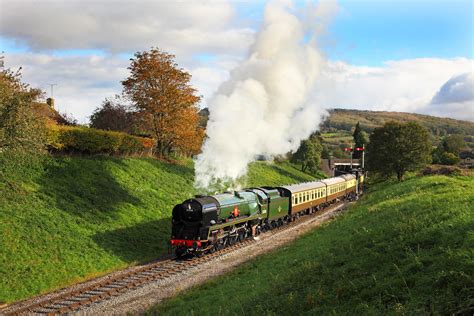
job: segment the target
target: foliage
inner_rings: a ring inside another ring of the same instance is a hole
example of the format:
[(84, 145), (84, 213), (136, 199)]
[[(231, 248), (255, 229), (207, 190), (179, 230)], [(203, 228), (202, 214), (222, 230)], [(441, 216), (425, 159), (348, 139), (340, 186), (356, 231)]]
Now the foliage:
[(56, 120), (57, 124), (61, 125), (70, 126), (77, 126), (79, 125), (77, 119), (74, 118), (71, 114), (65, 113), (58, 113)]
[[(51, 158), (42, 168), (30, 168), (28, 177), (18, 177), (21, 181), (15, 189), (0, 182), (0, 301), (10, 302), (28, 297), (131, 265), (156, 259), (167, 252), (170, 232), (172, 206), (197, 194), (193, 187), (194, 173), (191, 160), (177, 164), (171, 164), (148, 158), (74, 157)], [(312, 180), (311, 176), (304, 174), (288, 163), (279, 164), (253, 163), (246, 181), (248, 186), (288, 184)]]
[(452, 134), (474, 135), (474, 123), (467, 121), (457, 120), (449, 118), (443, 118), (420, 114), (395, 112), (358, 110), (334, 109), (329, 111), (330, 115), (322, 125), (323, 132), (336, 131), (350, 131), (358, 121), (361, 128), (370, 134), (376, 128), (381, 127), (386, 123), (390, 121), (397, 121), (401, 123), (416, 122), (428, 129), (431, 134), (437, 137), (441, 137)]
[(163, 52), (154, 47), (150, 51), (137, 52), (131, 60), (131, 65), (127, 68), (131, 71), (129, 76), (123, 83), (124, 93), (134, 104), (141, 114), (147, 125), (151, 127), (151, 132), (156, 142), (156, 153), (163, 156), (169, 155), (172, 151), (178, 151), (187, 154), (197, 154), (200, 149), (205, 132), (199, 126), (199, 119), (197, 105), (201, 98), (196, 95), (196, 90), (190, 85), (191, 75), (182, 69), (175, 63), (173, 55)]
[(350, 158), (346, 152), (340, 147), (337, 147), (333, 149), (332, 154), (333, 152), (333, 157), (340, 159), (345, 159)]
[(331, 152), (328, 147), (327, 145), (322, 145), (322, 149), (321, 156), (322, 159), (330, 159), (331, 157)]
[(298, 149), (292, 156), (292, 162), (301, 164), (301, 169), (304, 173), (307, 170), (314, 172), (318, 170), (320, 165), (321, 154), (323, 150), (323, 148), (318, 137), (316, 135), (312, 135), (312, 136), (305, 140), (301, 141), (300, 147)]
[[(367, 133), (361, 129), (360, 124), (358, 121), (353, 132), (354, 146), (356, 148), (361, 148), (367, 145), (369, 140)], [(354, 151), (353, 154), (353, 159), (357, 159), (361, 158), (362, 154), (362, 151)]]
[[(411, 113), (375, 111), (350, 110), (344, 109), (334, 109), (329, 111), (329, 116), (319, 127), (322, 133), (323, 139), (323, 144), (327, 145), (331, 151), (338, 151), (332, 155), (338, 158), (347, 158), (347, 154), (344, 156), (337, 148), (340, 142), (348, 144), (353, 140), (352, 131), (355, 125), (359, 123), (361, 130), (367, 133), (371, 133), (375, 128), (382, 127), (386, 122), (395, 121), (406, 123), (411, 121), (416, 122), (428, 129), (430, 133), (433, 144), (437, 144), (442, 137), (451, 134), (462, 134), (467, 146), (474, 150), (474, 123), (472, 122)], [(209, 113), (207, 107), (199, 113), (201, 117), (202, 125), (206, 126)]]
[(30, 88), (27, 84), (22, 82), (20, 72), (14, 73), (8, 70), (4, 70), (0, 72), (0, 191), (3, 186), (7, 186), (14, 190), (18, 190), (18, 181), (28, 176), (28, 169), (36, 168), (40, 166), (45, 152), (45, 132), (44, 134), (45, 121), (37, 116), (34, 107), (35, 102), (42, 93), (40, 90)]
[(153, 145), (153, 140), (148, 138), (138, 137), (130, 135), (125, 133), (100, 130), (92, 128), (82, 127), (50, 126), (48, 129), (48, 144), (50, 149), (58, 151), (79, 153), (86, 154), (120, 154), (124, 155), (137, 154), (143, 154), (150, 153)]
[(137, 113), (132, 111), (130, 107), (120, 102), (118, 98), (114, 100), (105, 99), (100, 107), (94, 110), (94, 111), (90, 118), (90, 126), (93, 128), (105, 130), (125, 132), (130, 134), (135, 132), (138, 128), (138, 118)]
[(458, 167), (441, 165), (430, 165), (428, 166), (422, 170), (421, 174), (424, 175), (469, 175), (469, 171), (466, 169), (462, 169)]
[(25, 83), (21, 82), (21, 74), (18, 72), (14, 73), (8, 70), (4, 70), (0, 72), (0, 151), (15, 151), (23, 153), (26, 155), (37, 154), (42, 152), (44, 148), (44, 122), (38, 119), (35, 115), (32, 109), (32, 103), (36, 101), (42, 94), (40, 90), (31, 88)]
[(457, 156), (465, 146), (464, 136), (460, 135), (449, 135), (445, 137), (444, 137), (442, 143), (441, 141), (441, 145), (442, 147), (444, 152), (451, 153)]
[(459, 158), (459, 154), (465, 145), (464, 137), (460, 135), (447, 135), (443, 139), (437, 147), (432, 154), (432, 159), (433, 163), (437, 164), (452, 165), (459, 163), (460, 159)]
[(474, 219), (472, 208), (474, 201), (474, 178), (462, 177), (430, 176), (409, 179), (401, 184), (382, 183), (371, 188), (369, 193), (346, 213), (328, 224), (277, 250), (247, 262), (229, 273), (179, 295), (150, 310), (148, 314), (169, 315), (338, 315), (437, 315), (470, 314), (472, 299), (474, 260), (472, 251)]
[(459, 163), (460, 159), (458, 156), (453, 153), (449, 152), (443, 152), (441, 155), (440, 159), (440, 163), (444, 165), (455, 165)]
[(414, 171), (421, 168), (431, 161), (431, 148), (428, 131), (420, 125), (414, 122), (403, 124), (395, 122), (388, 122), (383, 127), (375, 129), (370, 137), (370, 141), (367, 147), (368, 156), (367, 163), (368, 170), (387, 176), (395, 173), (397, 177), (398, 181), (402, 181), (404, 174), (408, 171)]

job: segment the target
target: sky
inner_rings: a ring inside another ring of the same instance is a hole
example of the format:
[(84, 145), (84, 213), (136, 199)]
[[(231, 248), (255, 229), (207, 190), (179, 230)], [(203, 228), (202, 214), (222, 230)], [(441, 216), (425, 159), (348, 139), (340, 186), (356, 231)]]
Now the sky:
[[(221, 84), (227, 80), (231, 71), (245, 58), (254, 42), (263, 18), (266, 1), (185, 1), (49, 0), (0, 0), (0, 50), (4, 52), (5, 67), (15, 70), (22, 66), (23, 80), (51, 94), (49, 84), (53, 83), (57, 109), (75, 117), (82, 123), (87, 123), (90, 115), (105, 99), (121, 93), (121, 81), (127, 77), (129, 60), (135, 52), (157, 47), (175, 55), (177, 63), (192, 74), (192, 83), (203, 97), (201, 107), (205, 107)], [(330, 18), (310, 24), (318, 29), (317, 46), (325, 58), (324, 67), (318, 77), (311, 98), (329, 108), (345, 108), (412, 112), (474, 121), (474, 9), (472, 0), (433, 1), (421, 0), (407, 1), (342, 0), (332, 1)], [(297, 1), (293, 7), (300, 19), (321, 19), (304, 14), (307, 1)]]

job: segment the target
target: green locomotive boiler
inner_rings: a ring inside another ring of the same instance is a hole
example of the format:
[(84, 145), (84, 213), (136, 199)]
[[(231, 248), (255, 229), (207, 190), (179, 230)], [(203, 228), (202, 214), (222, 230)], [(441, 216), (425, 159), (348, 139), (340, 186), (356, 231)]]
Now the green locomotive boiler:
[(262, 231), (275, 228), (306, 214), (315, 212), (339, 200), (346, 199), (355, 199), (360, 194), (364, 178), (362, 173), (356, 173), (322, 180), (287, 186), (277, 187), (259, 187), (209, 196), (197, 196), (175, 206), (172, 212), (172, 229), (171, 244), (175, 249), (177, 255), (190, 254), (201, 254), (218, 250), (252, 236), (258, 235)]

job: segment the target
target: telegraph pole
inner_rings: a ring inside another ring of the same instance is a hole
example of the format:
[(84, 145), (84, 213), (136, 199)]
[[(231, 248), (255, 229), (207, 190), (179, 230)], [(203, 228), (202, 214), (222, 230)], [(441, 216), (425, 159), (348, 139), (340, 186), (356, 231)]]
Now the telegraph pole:
[(353, 146), (351, 141), (350, 153), (351, 157), (350, 155), (350, 168), (352, 171), (353, 161)]
[(4, 68), (4, 51), (2, 51), (0, 57), (0, 69), (3, 70)]
[(365, 144), (363, 144), (362, 149), (362, 169), (364, 169), (365, 155)]
[(51, 96), (49, 97), (53, 98), (53, 92), (54, 88), (53, 90), (54, 86), (58, 85), (56, 84), (51, 84), (50, 82), (49, 86), (50, 84), (51, 92)]

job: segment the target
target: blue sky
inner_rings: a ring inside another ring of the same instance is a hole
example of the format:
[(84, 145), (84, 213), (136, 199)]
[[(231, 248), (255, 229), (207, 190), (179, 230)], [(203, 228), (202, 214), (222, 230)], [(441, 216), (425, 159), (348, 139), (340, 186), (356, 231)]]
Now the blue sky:
[[(340, 10), (334, 20), (329, 27), (329, 31), (321, 40), (322, 48), (330, 60), (341, 60), (358, 65), (379, 65), (387, 60), (392, 60), (433, 57), (449, 58), (456, 57), (474, 58), (474, 1), (467, 0), (441, 1), (407, 1), (343, 0), (338, 2)], [(253, 3), (243, 2), (236, 5), (237, 16), (241, 23), (257, 29), (261, 21), (265, 5), (264, 0)], [(31, 50), (21, 39), (14, 39), (0, 35), (0, 46), (3, 51), (10, 52), (27, 52)], [(67, 50), (51, 49), (45, 51), (56, 56), (103, 54), (103, 49), (71, 49)], [(213, 59), (212, 52), (200, 54), (196, 54), (197, 59), (201, 61)]]
[[(149, 1), (121, 2), (119, 6), (105, 6), (106, 0), (89, 0), (86, 11), (82, 0), (49, 0), (39, 6), (36, 0), (0, 0), (0, 50), (5, 51), (5, 65), (13, 68), (22, 66), (25, 80), (35, 86), (48, 91), (48, 82), (59, 83), (55, 90), (56, 103), (61, 111), (75, 115), (82, 122), (87, 122), (89, 114), (104, 100), (122, 92), (120, 82), (126, 77), (129, 59), (135, 52), (155, 46), (176, 55), (177, 62), (193, 74), (193, 83), (204, 97), (202, 107), (206, 105), (220, 85), (229, 78), (230, 72), (244, 59), (262, 24), (267, 1), (221, 1), (209, 3), (205, 1)], [(453, 106), (457, 111), (442, 105), (431, 106), (430, 101), (451, 78), (465, 78), (465, 89), (472, 89), (470, 76), (461, 76), (466, 73), (474, 73), (474, 0), (435, 1), (339, 0), (336, 12), (326, 27), (326, 32), (317, 38), (318, 46), (326, 59), (325, 68), (317, 94), (323, 94), (320, 101), (336, 107), (407, 111), (474, 119), (474, 114), (469, 109), (474, 103)], [(306, 5), (307, 1), (297, 1), (295, 6), (288, 10), (304, 23), (303, 15), (311, 10)], [(414, 87), (414, 82), (424, 82)]]
[(473, 1), (349, 1), (339, 1), (341, 9), (330, 28), (331, 36), (335, 41), (335, 47), (324, 45), (331, 59), (340, 59), (357, 65), (379, 65), (386, 60), (392, 60), (433, 57), (449, 58), (456, 57), (467, 57), (472, 58), (474, 54), (474, 42)]

